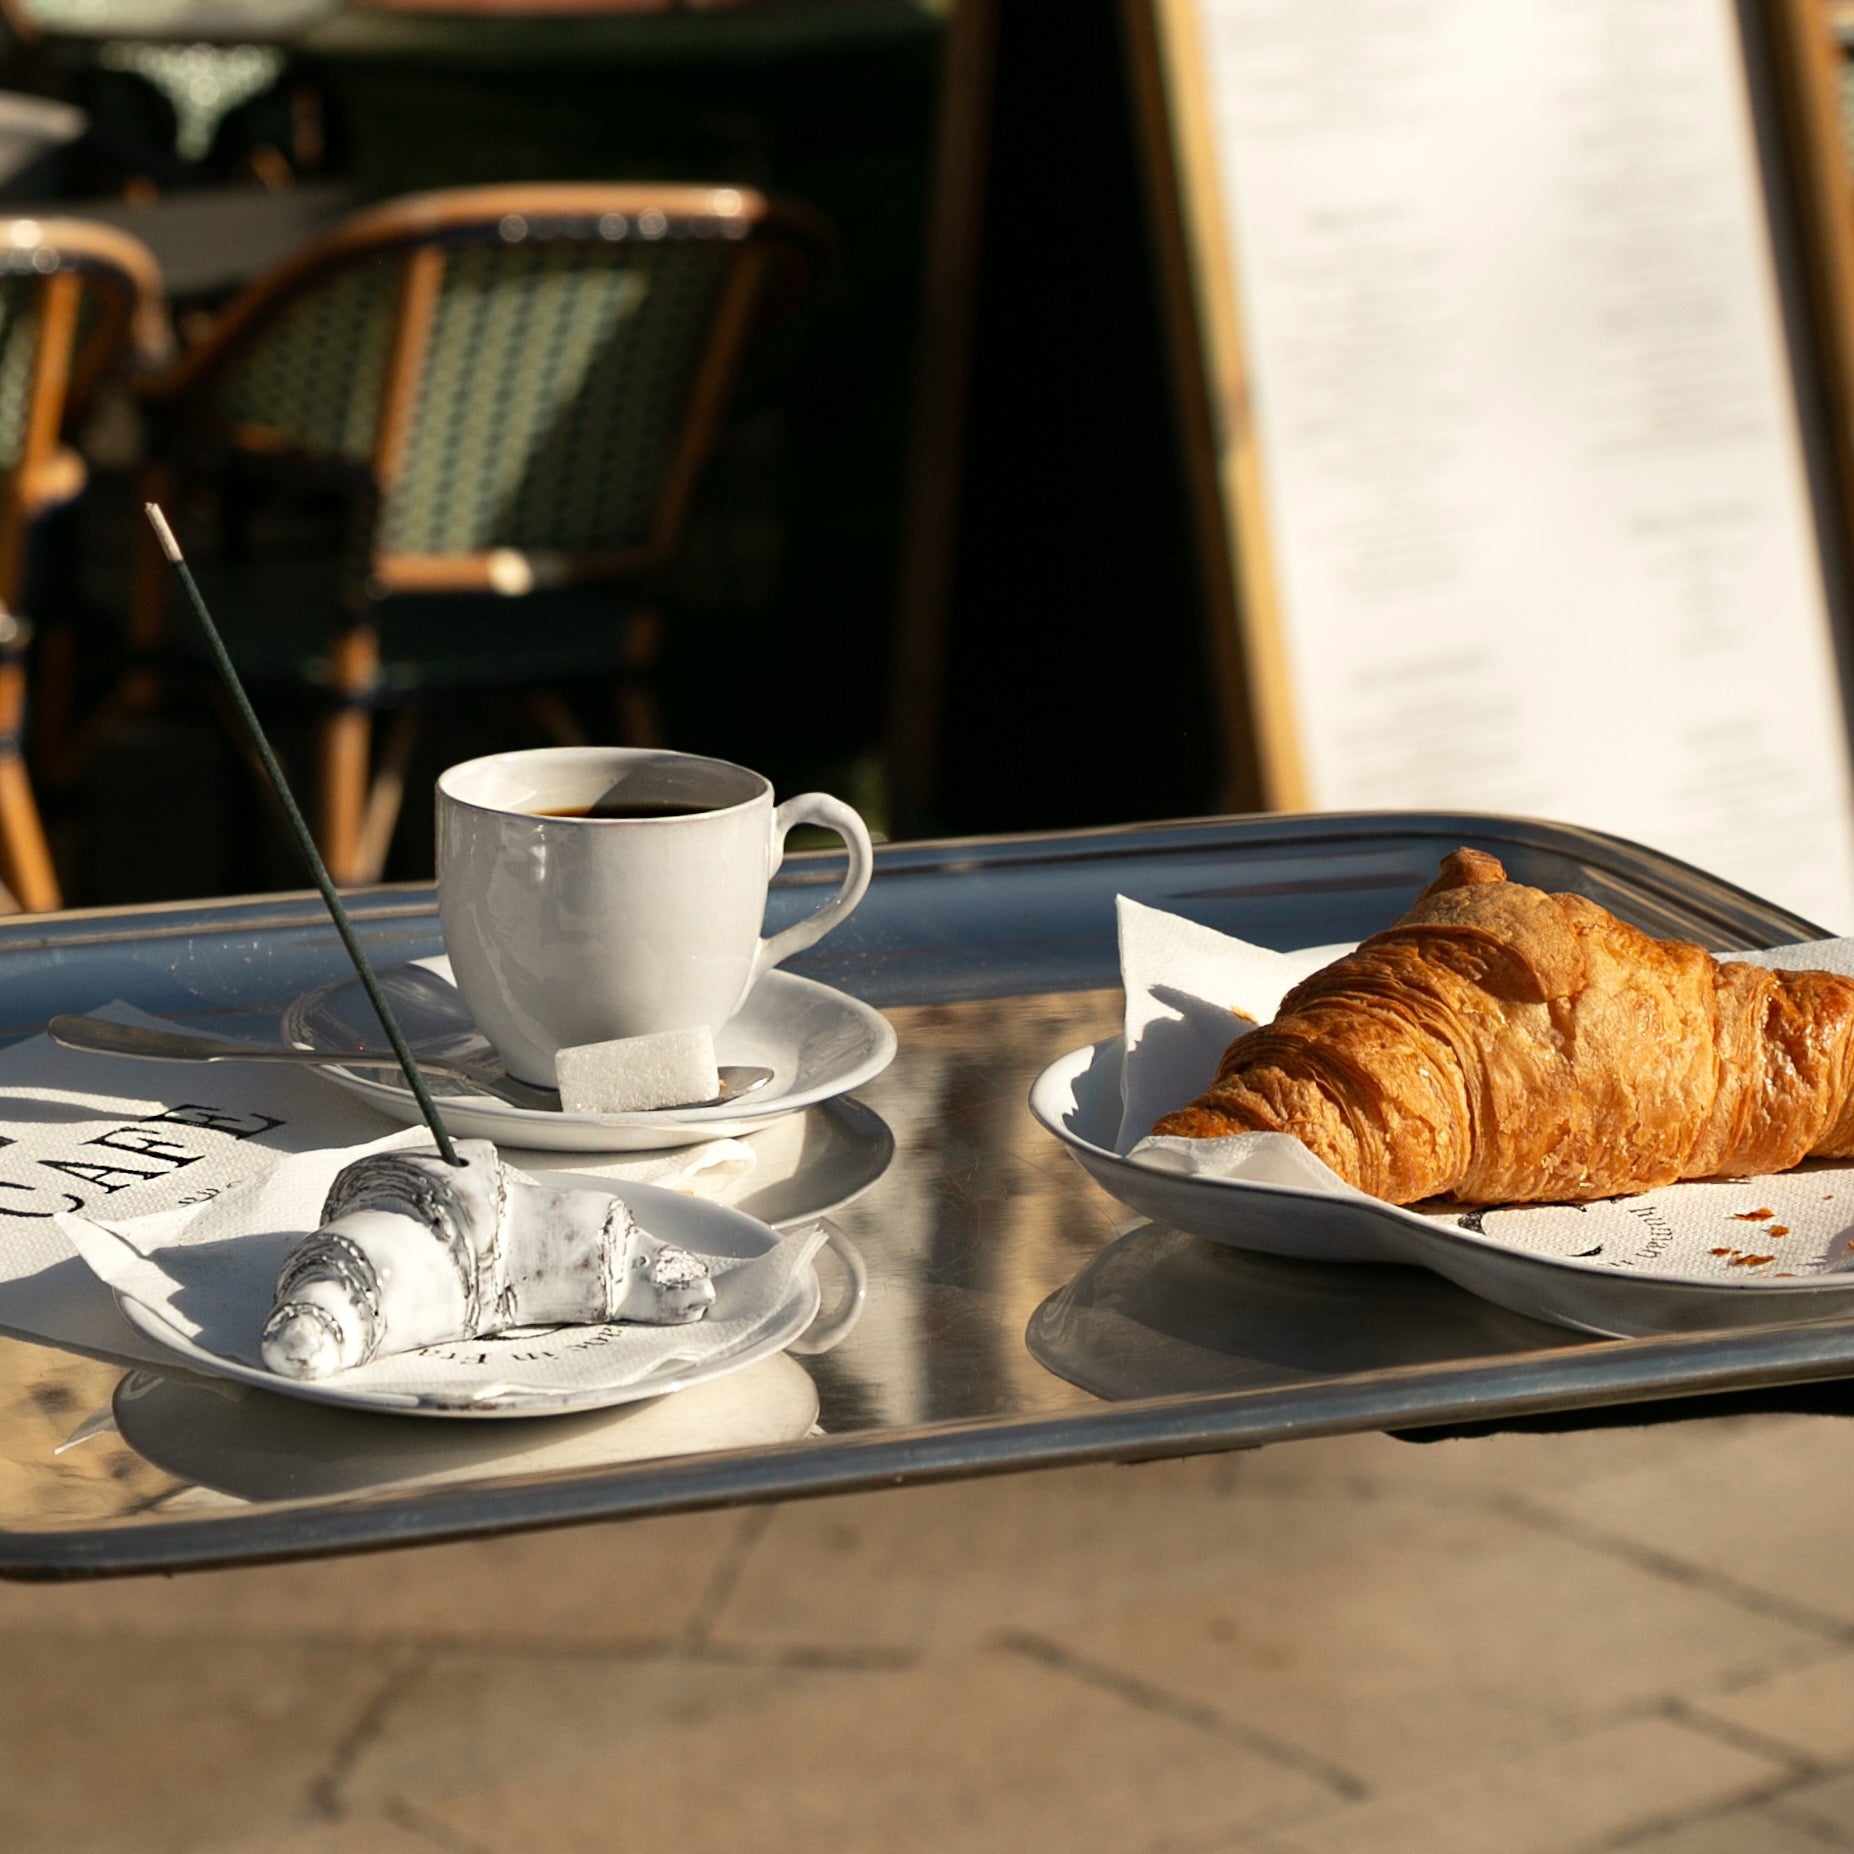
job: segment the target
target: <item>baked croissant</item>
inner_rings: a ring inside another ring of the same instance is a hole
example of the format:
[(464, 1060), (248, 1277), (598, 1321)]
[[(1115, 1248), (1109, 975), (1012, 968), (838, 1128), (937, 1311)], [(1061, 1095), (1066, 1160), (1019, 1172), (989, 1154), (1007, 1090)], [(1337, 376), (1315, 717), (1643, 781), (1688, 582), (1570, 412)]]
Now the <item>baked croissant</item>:
[(1782, 972), (1716, 959), (1699, 946), (1650, 938), (1586, 898), (1510, 883), (1494, 856), (1462, 848), (1397, 923), (1289, 991), (1274, 1022), (1237, 1039), (1224, 1054), (1214, 1085), (1191, 1106), (1160, 1119), (1152, 1132), (1200, 1139), (1260, 1130), (1292, 1133), (1346, 1182), (1392, 1204), (1445, 1196), (1469, 1204), (1587, 1200), (1651, 1190), (1677, 1180), (1776, 1173), (1810, 1156), (1854, 1157), (1854, 980), (1823, 972)]

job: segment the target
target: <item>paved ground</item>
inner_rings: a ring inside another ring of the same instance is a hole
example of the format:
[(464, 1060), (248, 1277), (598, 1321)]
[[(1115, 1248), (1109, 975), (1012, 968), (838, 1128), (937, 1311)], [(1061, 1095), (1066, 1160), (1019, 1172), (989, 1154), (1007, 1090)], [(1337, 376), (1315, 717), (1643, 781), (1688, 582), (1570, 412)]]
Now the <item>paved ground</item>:
[(256, 1571), (75, 1587), (0, 1586), (0, 1847), (8, 1854), (221, 1850), (221, 1854), (565, 1854), (582, 1850), (1109, 1850), (1145, 1854), (1550, 1854), (1628, 1847), (1642, 1854), (1793, 1854), (1854, 1846), (1854, 1424), (1766, 1416), (1671, 1428), (1410, 1446), (1375, 1436), (1176, 1464), (1055, 1474)]

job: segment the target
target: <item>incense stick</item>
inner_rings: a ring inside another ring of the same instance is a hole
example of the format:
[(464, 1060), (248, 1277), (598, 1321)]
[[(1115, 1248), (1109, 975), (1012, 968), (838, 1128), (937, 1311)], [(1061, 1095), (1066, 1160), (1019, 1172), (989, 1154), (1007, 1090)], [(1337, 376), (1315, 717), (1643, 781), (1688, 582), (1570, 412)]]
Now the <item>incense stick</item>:
[(168, 522), (157, 504), (148, 502), (144, 509), (163, 551), (190, 600), (225, 686), (280, 802), (313, 879), (326, 904), (367, 995), (374, 1008), (441, 1156), (453, 1167), (462, 1163), (429, 1093), (422, 1074), (364, 952), (327, 869)]

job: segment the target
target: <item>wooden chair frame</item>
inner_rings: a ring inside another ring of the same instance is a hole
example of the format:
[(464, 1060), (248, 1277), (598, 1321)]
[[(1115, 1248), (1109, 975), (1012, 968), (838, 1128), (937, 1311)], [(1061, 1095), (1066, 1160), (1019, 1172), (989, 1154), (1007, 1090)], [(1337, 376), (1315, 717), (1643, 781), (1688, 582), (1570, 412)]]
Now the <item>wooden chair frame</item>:
[[(357, 214), (249, 287), (230, 305), (206, 340), (168, 372), (145, 383), (145, 394), (184, 430), (240, 452), (353, 475), (376, 509), (398, 481), (419, 398), (428, 343), (450, 249), (491, 236), (514, 242), (560, 238), (619, 241), (686, 233), (741, 245), (739, 258), (727, 276), (647, 542), (624, 551), (523, 553), (508, 548), (461, 555), (393, 553), (369, 530), (355, 565), (346, 623), (331, 652), (334, 711), (324, 721), (319, 748), (321, 848), (338, 882), (377, 880), (396, 816), (411, 736), (397, 730), (377, 776), (371, 777), (372, 715), (380, 668), (379, 638), (369, 615), (373, 602), (395, 594), (489, 592), (515, 595), (538, 588), (602, 580), (640, 584), (669, 561), (680, 541), (697, 479), (715, 443), (729, 390), (775, 275), (824, 246), (826, 233), (811, 215), (740, 188), (656, 185), (540, 184), (475, 188), (409, 197)], [(210, 388), (304, 291), (343, 269), (387, 259), (400, 265), (384, 379), (369, 458), (361, 467), (301, 451), (288, 435), (257, 424), (221, 424), (209, 411)], [(151, 547), (138, 564), (130, 644), (150, 662), (163, 629), (166, 579)]]

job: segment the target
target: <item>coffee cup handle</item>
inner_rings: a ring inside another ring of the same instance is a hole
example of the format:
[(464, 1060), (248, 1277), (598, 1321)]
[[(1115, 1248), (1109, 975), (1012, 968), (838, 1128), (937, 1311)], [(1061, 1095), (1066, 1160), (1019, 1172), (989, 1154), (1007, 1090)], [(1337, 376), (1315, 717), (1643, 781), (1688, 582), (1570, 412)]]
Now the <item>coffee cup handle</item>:
[(786, 836), (799, 823), (812, 823), (838, 833), (844, 840), (849, 862), (845, 877), (835, 896), (813, 914), (758, 944), (750, 984), (792, 955), (812, 945), (829, 933), (856, 907), (867, 891), (873, 872), (873, 847), (864, 821), (852, 807), (825, 793), (803, 793), (778, 806), (771, 819), (772, 851), (769, 873), (776, 872), (783, 860)]

